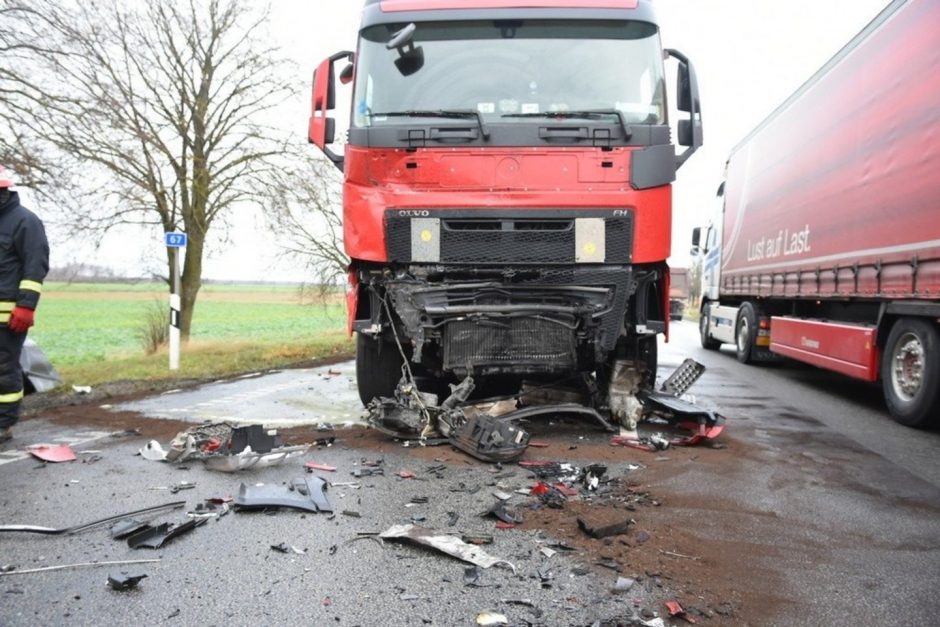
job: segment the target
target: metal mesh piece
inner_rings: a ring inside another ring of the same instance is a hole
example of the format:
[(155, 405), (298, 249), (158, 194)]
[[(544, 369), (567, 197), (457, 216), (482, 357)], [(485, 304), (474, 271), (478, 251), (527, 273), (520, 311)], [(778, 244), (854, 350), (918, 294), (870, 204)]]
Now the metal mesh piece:
[(511, 365), (524, 366), (551, 366), (558, 369), (575, 366), (576, 360), (574, 331), (561, 325), (531, 317), (517, 317), (498, 323), (462, 320), (452, 322), (446, 326), (444, 345), (444, 368), (450, 370), (481, 366)]

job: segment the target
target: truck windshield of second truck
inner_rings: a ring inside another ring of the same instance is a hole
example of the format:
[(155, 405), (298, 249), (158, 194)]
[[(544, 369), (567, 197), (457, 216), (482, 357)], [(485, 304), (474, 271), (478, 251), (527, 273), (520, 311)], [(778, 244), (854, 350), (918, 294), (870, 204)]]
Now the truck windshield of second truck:
[(657, 27), (644, 22), (520, 20), (417, 23), (413, 38), (414, 45), (423, 48), (424, 65), (412, 74), (404, 75), (394, 66), (399, 53), (385, 48), (390, 36), (401, 25), (369, 27), (362, 32), (357, 61), (353, 124), (360, 128), (403, 123), (401, 117), (393, 112), (440, 111), (479, 112), (482, 122), (526, 122), (526, 118), (553, 117), (563, 121), (562, 113), (592, 111), (619, 113), (617, 124), (665, 124), (663, 61)]

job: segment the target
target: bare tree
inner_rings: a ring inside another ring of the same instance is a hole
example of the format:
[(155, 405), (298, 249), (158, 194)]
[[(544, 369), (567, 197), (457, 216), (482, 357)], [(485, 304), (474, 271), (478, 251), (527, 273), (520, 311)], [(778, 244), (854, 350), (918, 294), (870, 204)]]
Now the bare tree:
[[(265, 117), (294, 90), (278, 51), (263, 42), (262, 32), (268, 15), (246, 0), (169, 0), (74, 2), (67, 0), (0, 0), (0, 45), (16, 54), (2, 61), (2, 106), (15, 141), (3, 145), (11, 160), (25, 171), (56, 172), (47, 189), (72, 214), (71, 224), (78, 230), (102, 233), (119, 224), (143, 225), (188, 233), (181, 283), (181, 329), (184, 339), (189, 336), (194, 306), (200, 286), (206, 235), (236, 205), (256, 199), (274, 167), (272, 157), (283, 152), (286, 142), (282, 134), (264, 125)], [(168, 276), (173, 276), (173, 255), (167, 254)], [(41, 158), (48, 154), (55, 160), (52, 168)]]
[(266, 215), (272, 229), (277, 235), (279, 246), (285, 254), (304, 263), (322, 285), (336, 284), (339, 278), (345, 275), (349, 261), (342, 244), (341, 177), (335, 166), (309, 151), (298, 150), (272, 180), (270, 188), (270, 203)]

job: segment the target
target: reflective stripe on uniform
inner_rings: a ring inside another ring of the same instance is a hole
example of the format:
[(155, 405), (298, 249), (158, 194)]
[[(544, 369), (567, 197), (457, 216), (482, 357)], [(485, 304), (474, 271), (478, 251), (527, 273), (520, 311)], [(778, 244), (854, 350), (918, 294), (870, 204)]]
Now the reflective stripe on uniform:
[(2, 312), (4, 313), (0, 313), (0, 324), (7, 324), (9, 321), (11, 314), (10, 312)]
[(7, 312), (7, 313), (11, 312), (16, 305), (16, 303), (12, 301), (0, 301), (0, 312)]
[(12, 393), (4, 394), (0, 394), (0, 404), (6, 404), (18, 402), (23, 399), (24, 395), (24, 391), (21, 389), (20, 391)]
[(19, 284), (19, 289), (24, 290), (30, 290), (41, 294), (42, 288), (42, 283), (36, 281), (28, 280), (23, 279)]

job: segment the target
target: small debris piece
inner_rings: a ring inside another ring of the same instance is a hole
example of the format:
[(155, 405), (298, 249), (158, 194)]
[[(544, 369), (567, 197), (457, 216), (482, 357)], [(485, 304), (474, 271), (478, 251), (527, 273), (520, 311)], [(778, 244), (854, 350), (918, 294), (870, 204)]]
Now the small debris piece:
[(451, 527), (455, 526), (459, 519), (459, 513), (452, 511), (447, 512), (448, 516), (447, 525)]
[(359, 478), (375, 476), (384, 476), (384, 468), (378, 467), (370, 467), (364, 468), (357, 469), (351, 472), (352, 476)]
[(628, 592), (632, 588), (635, 583), (635, 579), (623, 577), (618, 577), (615, 583), (612, 588), (612, 591), (616, 593), (623, 593)]
[(657, 617), (650, 620), (642, 621), (641, 619), (640, 623), (645, 627), (666, 627), (664, 621), (661, 617)]
[(411, 471), (402, 470), (397, 473), (398, 476), (403, 479), (413, 479), (417, 477), (415, 473)]
[(516, 524), (503, 521), (499, 521), (495, 524), (495, 528), (503, 530), (508, 529), (512, 529), (516, 527)]
[(0, 570), (0, 576), (4, 576), (19, 575), (68, 569), (86, 567), (94, 567), (120, 565), (151, 563), (161, 562), (160, 558), (155, 559), (131, 560), (108, 561), (98, 562), (100, 561), (68, 564), (21, 570), (10, 570), (6, 571)]
[(484, 534), (464, 534), (461, 538), (463, 541), (469, 544), (479, 545), (492, 544), (493, 542), (493, 536)]
[(75, 461), (76, 457), (75, 453), (71, 447), (67, 445), (62, 445), (50, 446), (40, 445), (33, 447), (28, 447), (28, 452), (35, 457), (45, 462), (56, 463)]
[(670, 600), (665, 603), (670, 616), (681, 618), (693, 625), (696, 621), (690, 616), (686, 612), (677, 601)]
[(78, 394), (85, 395), (90, 394), (92, 390), (91, 386), (74, 385), (73, 383), (72, 387), (73, 391)]
[(331, 436), (329, 437), (316, 439), (313, 443), (315, 446), (322, 447), (329, 447), (333, 445), (335, 441), (335, 436)]
[(626, 533), (633, 521), (628, 518), (617, 520), (611, 522), (592, 519), (586, 515), (582, 515), (577, 518), (579, 528), (592, 537), (600, 539), (615, 535)]
[(645, 530), (641, 530), (637, 535), (637, 541), (641, 544), (645, 543), (651, 539), (651, 534)]
[(481, 514), (482, 517), (493, 516), (506, 523), (515, 524), (523, 522), (523, 517), (517, 512), (512, 512), (507, 509), (505, 502), (501, 501), (497, 501), (490, 509)]
[(357, 518), (361, 518), (361, 513), (357, 511), (349, 510), (344, 510), (340, 513), (345, 516)]
[(547, 558), (550, 558), (556, 554), (557, 552), (556, 550), (546, 547), (542, 547), (538, 550)]
[(312, 461), (304, 464), (304, 466), (308, 471), (312, 471), (317, 470), (329, 472), (335, 472), (337, 468), (334, 466), (313, 462)]
[(501, 501), (505, 501), (509, 500), (512, 496), (512, 494), (497, 490), (492, 492), (493, 496)]
[(0, 566), (0, 573), (6, 573), (14, 571), (16, 568), (16, 566), (12, 564), (7, 564)]
[(277, 552), (281, 553), (286, 554), (291, 552), (291, 547), (283, 542), (277, 545), (271, 545), (271, 549)]
[(466, 562), (485, 568), (501, 564), (507, 565), (515, 572), (515, 566), (506, 561), (488, 554), (478, 546), (467, 544), (457, 537), (438, 533), (430, 529), (410, 524), (395, 525), (378, 535), (383, 539), (396, 539), (405, 540), (431, 548)]
[(429, 501), (429, 497), (425, 496), (414, 496), (408, 503), (415, 504), (427, 504)]
[(418, 595), (406, 593), (402, 593), (399, 595), (399, 599), (403, 601), (414, 601), (419, 599), (420, 597)]
[(109, 574), (107, 581), (108, 586), (115, 590), (122, 591), (129, 590), (137, 587), (138, 583), (148, 575), (144, 574), (139, 574), (129, 575), (126, 573), (122, 572), (117, 574)]
[(549, 443), (540, 441), (530, 441), (529, 446), (533, 448), (547, 448), (549, 445)]
[(505, 615), (493, 612), (482, 612), (476, 616), (476, 624), (484, 627), (488, 626), (507, 625), (509, 624), (508, 618)]
[(305, 477), (294, 479), (288, 484), (283, 486), (262, 484), (249, 486), (242, 482), (237, 496), (234, 501), (235, 509), (254, 509), (270, 507), (288, 507), (313, 512), (333, 512), (332, 507), (324, 494), (327, 484), (326, 480), (314, 475), (309, 475)]

